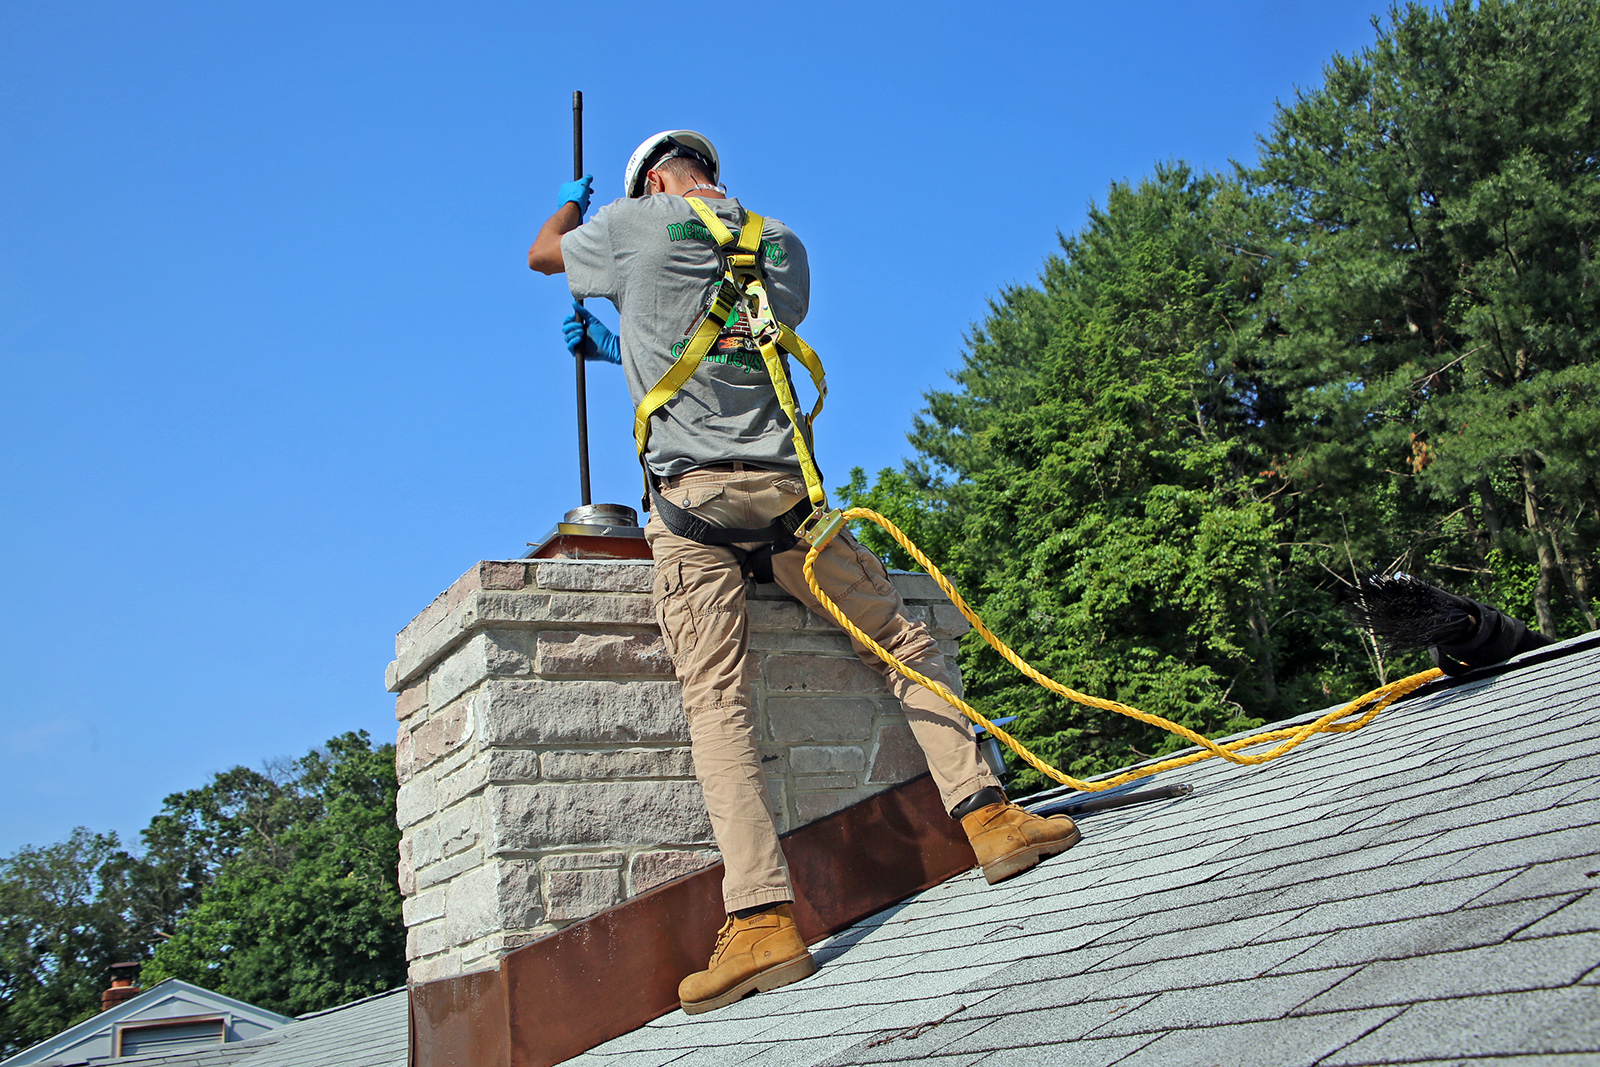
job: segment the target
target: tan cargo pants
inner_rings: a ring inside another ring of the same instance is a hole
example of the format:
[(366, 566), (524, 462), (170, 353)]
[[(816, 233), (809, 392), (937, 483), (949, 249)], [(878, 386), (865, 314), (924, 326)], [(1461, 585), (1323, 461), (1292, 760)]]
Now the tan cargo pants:
[[(736, 555), (728, 547), (704, 545), (672, 534), (654, 514), (644, 530), (655, 559), (653, 599), (660, 627), (681, 684), (695, 768), (725, 867), (723, 893), (727, 911), (794, 898), (788, 870), (780, 849), (754, 731), (745, 583)], [(902, 601), (878, 559), (844, 531), (819, 556), (814, 572), (821, 586), (853, 622), (885, 648), (929, 678), (950, 686), (949, 668), (924, 624), (907, 619)], [(1000, 785), (979, 759), (967, 720), (930, 690), (905, 680), (856, 642), (860, 659), (885, 676), (890, 691), (900, 700), (948, 811), (982, 787)], [(804, 499), (805, 487), (797, 477), (734, 464), (658, 480), (658, 489), (672, 503), (727, 528), (760, 528)], [(802, 567), (806, 552), (804, 545), (773, 557), (775, 582), (815, 613), (827, 617), (805, 582)]]

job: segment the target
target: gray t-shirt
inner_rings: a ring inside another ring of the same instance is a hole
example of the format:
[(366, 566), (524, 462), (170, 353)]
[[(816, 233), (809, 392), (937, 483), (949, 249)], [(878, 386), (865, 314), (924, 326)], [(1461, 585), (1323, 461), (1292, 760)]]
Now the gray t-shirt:
[[(591, 220), (563, 237), (561, 247), (570, 290), (578, 298), (605, 297), (619, 309), (622, 363), (635, 407), (677, 359), (702, 317), (713, 284), (721, 275), (715, 242), (683, 197), (659, 194), (635, 199), (621, 199), (600, 208)], [(780, 408), (762, 360), (732, 323), (676, 396), (653, 415), (646, 459), (649, 469), (659, 476), (671, 476), (705, 466), (737, 460), (768, 469), (800, 474), (790, 422)], [(809, 268), (804, 246), (786, 225), (768, 216), (763, 229), (764, 278), (776, 318), (793, 329), (799, 325), (809, 306)], [(706, 199), (705, 203), (737, 234), (744, 217), (736, 199)]]

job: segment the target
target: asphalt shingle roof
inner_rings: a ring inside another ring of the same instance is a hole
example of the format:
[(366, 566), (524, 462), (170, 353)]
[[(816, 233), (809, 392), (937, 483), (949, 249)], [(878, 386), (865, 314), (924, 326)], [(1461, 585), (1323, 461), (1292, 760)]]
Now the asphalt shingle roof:
[(568, 1061), (575, 1067), (802, 1067), (915, 1061), (945, 1067), (1237, 1064), (1450, 1064), (1509, 1056), (1524, 1067), (1600, 1061), (1600, 651), (1592, 637), (1568, 643), (1564, 654), (1402, 703), (1357, 733), (1316, 737), (1287, 757), (1256, 768), (1211, 761), (1162, 776), (1195, 787), (1191, 797), (1087, 816), (1080, 846), (994, 888), (975, 871), (917, 895), (813, 947), (823, 969), (803, 982), (694, 1018), (676, 1012)]

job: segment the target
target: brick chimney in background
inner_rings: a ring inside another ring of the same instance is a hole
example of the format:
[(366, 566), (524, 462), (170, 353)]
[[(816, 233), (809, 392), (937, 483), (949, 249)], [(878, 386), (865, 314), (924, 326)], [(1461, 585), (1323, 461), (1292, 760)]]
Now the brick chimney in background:
[[(718, 859), (692, 768), (679, 692), (649, 604), (650, 561), (539, 559), (479, 562), (399, 632), (386, 683), (397, 694), (400, 862), (410, 980), (422, 982), (497, 966), (499, 955)], [(795, 829), (924, 772), (925, 765), (902, 712), (877, 675), (858, 661), (843, 634), (773, 586), (756, 586), (750, 599), (751, 653), (761, 664), (755, 690), (758, 738), (780, 830)], [(965, 622), (928, 576), (892, 575), (912, 614), (927, 622), (953, 664)]]
[(101, 1011), (106, 1011), (136, 996), (142, 991), (137, 984), (142, 963), (136, 962), (112, 963), (107, 969), (110, 986), (101, 993), (100, 1004)]

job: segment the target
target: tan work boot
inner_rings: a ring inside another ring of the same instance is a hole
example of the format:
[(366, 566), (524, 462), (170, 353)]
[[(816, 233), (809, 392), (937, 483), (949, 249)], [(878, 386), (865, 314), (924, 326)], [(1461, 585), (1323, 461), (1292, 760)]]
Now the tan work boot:
[(1063, 815), (1044, 818), (1029, 813), (1015, 804), (1003, 802), (986, 805), (962, 817), (960, 822), (969, 839), (988, 883), (993, 884), (1036, 866), (1042, 858), (1063, 852), (1078, 842), (1081, 835), (1071, 818)]
[(805, 978), (817, 971), (817, 965), (798, 933), (790, 904), (786, 903), (743, 920), (730, 915), (721, 930), (707, 970), (696, 972), (681, 981), (679, 988), (681, 1006), (686, 1014), (705, 1012), (736, 1001), (753, 991), (768, 991)]

